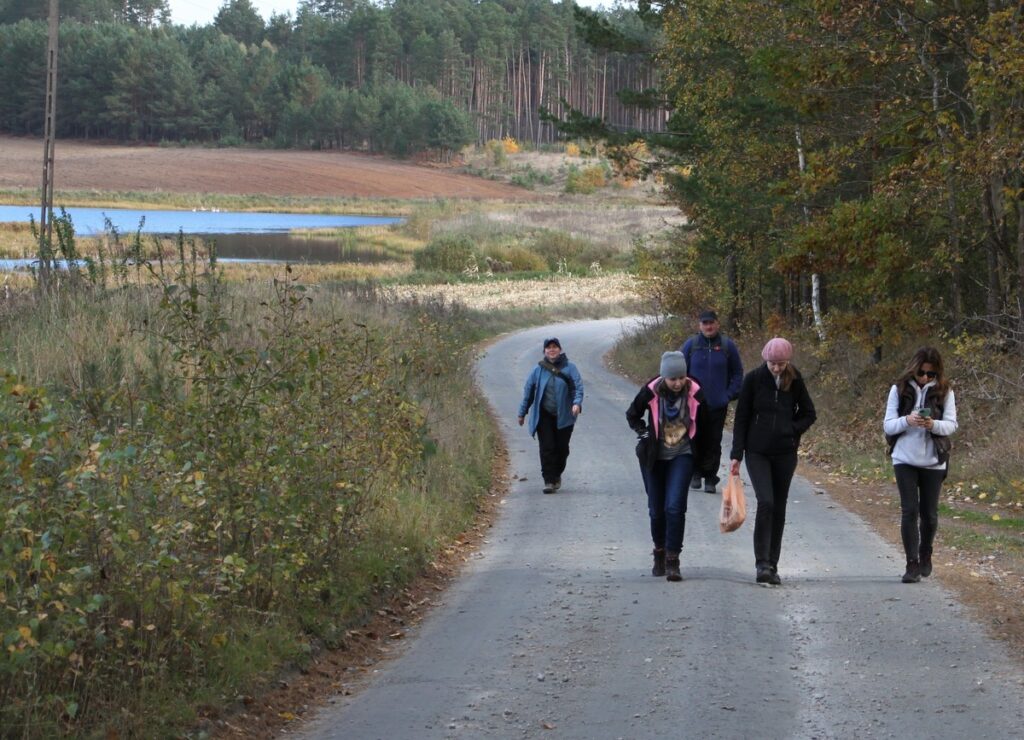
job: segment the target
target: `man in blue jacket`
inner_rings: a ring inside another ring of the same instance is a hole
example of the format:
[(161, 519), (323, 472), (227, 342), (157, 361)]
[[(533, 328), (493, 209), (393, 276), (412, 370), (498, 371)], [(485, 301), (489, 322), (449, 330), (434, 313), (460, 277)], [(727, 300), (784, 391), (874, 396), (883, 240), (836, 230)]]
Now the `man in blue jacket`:
[(706, 493), (716, 493), (721, 454), (721, 444), (729, 403), (738, 397), (743, 382), (743, 368), (739, 353), (734, 343), (720, 333), (720, 325), (716, 311), (706, 310), (699, 315), (699, 331), (680, 347), (688, 365), (688, 375), (697, 381), (704, 393), (708, 412), (707, 423), (698, 429), (695, 445), (698, 452), (690, 488), (700, 489), (702, 485)]

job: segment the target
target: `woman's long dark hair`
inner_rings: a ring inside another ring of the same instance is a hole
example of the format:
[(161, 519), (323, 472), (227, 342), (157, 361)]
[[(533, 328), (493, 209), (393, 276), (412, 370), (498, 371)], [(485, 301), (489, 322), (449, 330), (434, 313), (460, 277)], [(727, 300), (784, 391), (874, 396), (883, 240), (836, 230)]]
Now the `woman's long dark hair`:
[(944, 373), (944, 365), (941, 355), (938, 350), (933, 347), (925, 346), (917, 350), (896, 383), (898, 389), (902, 393), (908, 383), (915, 380), (919, 369), (925, 364), (931, 364), (936, 372), (934, 393), (939, 400), (944, 400), (949, 388), (949, 383)]

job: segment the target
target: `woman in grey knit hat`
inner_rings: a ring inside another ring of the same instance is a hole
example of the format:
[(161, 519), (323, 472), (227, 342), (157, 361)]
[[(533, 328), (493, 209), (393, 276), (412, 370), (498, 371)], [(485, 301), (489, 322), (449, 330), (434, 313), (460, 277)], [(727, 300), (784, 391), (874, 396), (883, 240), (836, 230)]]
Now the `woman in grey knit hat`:
[(690, 482), (696, 452), (693, 441), (700, 423), (706, 416), (706, 405), (699, 384), (688, 376), (684, 354), (675, 351), (662, 354), (659, 374), (642, 386), (626, 413), (628, 425), (639, 437), (636, 449), (648, 501), (651, 534), (654, 548), (652, 576), (664, 576), (670, 581), (681, 581), (680, 563)]

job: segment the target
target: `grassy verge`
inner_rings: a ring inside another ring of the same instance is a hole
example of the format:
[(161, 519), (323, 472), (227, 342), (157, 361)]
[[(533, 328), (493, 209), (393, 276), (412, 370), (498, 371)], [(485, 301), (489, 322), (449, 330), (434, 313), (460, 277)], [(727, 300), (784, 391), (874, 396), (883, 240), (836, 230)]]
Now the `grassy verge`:
[(0, 625), (6, 646), (0, 664), (0, 721), (9, 733), (27, 737), (67, 734), (171, 735), (195, 721), (197, 708), (224, 706), (285, 664), (304, 661), (318, 645), (334, 645), (386, 595), (401, 587), (472, 520), (478, 495), (489, 486), (493, 433), (485, 406), (472, 389), (471, 350), (461, 330), (467, 317), (437, 304), (385, 310), (336, 290), (303, 286), (286, 274), (275, 283), (230, 283), (185, 264), (147, 285), (132, 281), (104, 291), (81, 286), (54, 297), (7, 304), (0, 328), (0, 345), (16, 372), (3, 378), (0, 507), (5, 514), (0, 539), (4, 577)]

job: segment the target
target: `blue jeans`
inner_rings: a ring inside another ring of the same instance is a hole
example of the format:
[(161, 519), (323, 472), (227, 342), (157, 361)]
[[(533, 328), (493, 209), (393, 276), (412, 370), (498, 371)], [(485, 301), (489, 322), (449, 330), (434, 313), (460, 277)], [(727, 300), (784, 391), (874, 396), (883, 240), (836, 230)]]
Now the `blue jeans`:
[(655, 548), (663, 548), (667, 551), (677, 553), (681, 550), (685, 526), (685, 516), (688, 502), (689, 486), (693, 469), (693, 456), (685, 453), (670, 460), (657, 460), (652, 470), (641, 468), (647, 496), (652, 540)]

